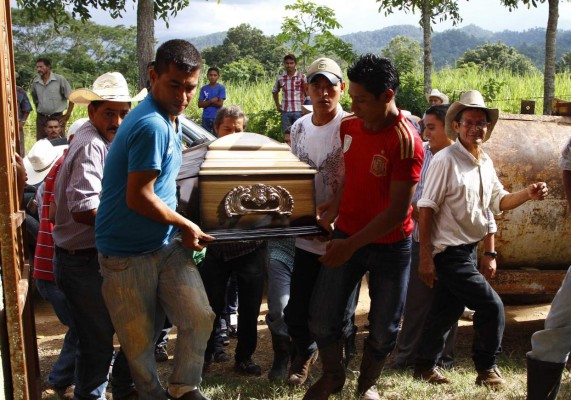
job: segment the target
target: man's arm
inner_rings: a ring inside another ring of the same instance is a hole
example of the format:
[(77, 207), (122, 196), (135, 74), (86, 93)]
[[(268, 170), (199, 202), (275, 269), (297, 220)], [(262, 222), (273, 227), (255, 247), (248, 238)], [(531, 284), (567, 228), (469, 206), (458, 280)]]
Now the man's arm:
[(436, 279), (436, 275), (434, 262), (432, 254), (433, 249), (432, 242), (432, 237), (434, 210), (428, 207), (419, 207), (419, 241), (420, 245), (418, 275), (419, 273), (419, 279), (432, 288)]
[(68, 105), (67, 109), (63, 115), (61, 120), (62, 124), (60, 124), (64, 126), (65, 129), (65, 123), (66, 125), (68, 121), (71, 116), (72, 112), (74, 108), (74, 104), (73, 102), (68, 100)]
[[(483, 254), (480, 262), (480, 266), (479, 270), (482, 275), (488, 280), (495, 277), (497, 268), (496, 261), (495, 257)], [(484, 238), (484, 252), (495, 252), (495, 233), (488, 233)]]
[(320, 261), (328, 267), (338, 267), (347, 261), (356, 250), (387, 234), (401, 224), (407, 217), (413, 194), (417, 183), (408, 181), (392, 181), (390, 189), (390, 205), (369, 222), (363, 229), (350, 237), (345, 239), (334, 239), (328, 244), (326, 254), (321, 257)]
[(500, 211), (510, 210), (518, 207), (529, 200), (543, 200), (547, 196), (548, 192), (547, 186), (545, 182), (537, 182), (528, 186), (528, 187), (517, 192), (507, 194), (503, 196), (500, 202)]
[(275, 105), (277, 110), (281, 112), (282, 110), (281, 104), (279, 100), (279, 91), (277, 92), (273, 92), (272, 94)]
[(89, 210), (80, 212), (71, 212), (72, 218), (75, 222), (87, 225), (94, 226), (95, 226), (95, 220), (97, 212), (97, 209), (93, 209)]
[(198, 241), (211, 241), (215, 238), (204, 233), (198, 226), (168, 207), (154, 192), (154, 184), (158, 175), (158, 171), (152, 170), (142, 171), (132, 172), (128, 174), (127, 184), (126, 201), (128, 207), (137, 212), (157, 222), (168, 225), (173, 225), (181, 229), (182, 235), (182, 242), (184, 246), (197, 250), (201, 250), (204, 246)]

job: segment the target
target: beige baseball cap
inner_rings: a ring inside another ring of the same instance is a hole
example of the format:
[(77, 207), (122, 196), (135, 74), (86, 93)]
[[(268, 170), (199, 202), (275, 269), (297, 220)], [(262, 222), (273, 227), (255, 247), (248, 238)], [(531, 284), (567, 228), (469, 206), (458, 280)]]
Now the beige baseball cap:
[(307, 78), (307, 82), (310, 83), (316, 76), (321, 75), (327, 77), (330, 82), (334, 85), (343, 80), (343, 73), (339, 65), (333, 60), (329, 58), (322, 57), (314, 61), (309, 67), (306, 73)]

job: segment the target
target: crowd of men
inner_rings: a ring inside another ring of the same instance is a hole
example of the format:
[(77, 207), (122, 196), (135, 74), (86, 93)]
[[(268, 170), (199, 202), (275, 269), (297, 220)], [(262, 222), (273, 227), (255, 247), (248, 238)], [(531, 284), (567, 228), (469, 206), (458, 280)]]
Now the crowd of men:
[[(322, 375), (305, 391), (304, 400), (324, 400), (344, 389), (347, 361), (354, 352), (354, 316), (362, 278), (367, 275), (370, 303), (368, 330), (358, 374), (356, 396), (366, 400), (381, 399), (376, 386), (390, 354), (396, 349), (392, 368), (414, 367), (414, 378), (433, 384), (449, 383), (441, 368), (452, 365), (455, 325), (467, 306), (474, 311), (473, 359), (477, 375), (475, 384), (497, 389), (506, 384), (497, 365), (505, 321), (502, 301), (489, 283), (496, 271), (493, 216), (532, 200), (543, 200), (549, 191), (542, 181), (510, 194), (503, 187), (482, 145), (491, 137), (500, 112), (486, 105), (480, 92), (470, 89), (452, 104), (436, 89), (426, 95), (430, 105), (423, 118), (423, 137), (397, 103), (399, 75), (391, 61), (371, 54), (362, 55), (344, 72), (334, 60), (319, 57), (304, 74), (297, 70), (294, 55), (284, 56), (284, 70), (271, 91), (293, 154), (316, 169), (314, 181), (317, 220), (328, 236), (265, 241), (257, 240), (218, 244), (196, 224), (176, 212), (177, 194), (176, 178), (182, 161), (181, 123), (178, 118), (195, 97), (202, 66), (200, 54), (190, 42), (176, 39), (161, 44), (149, 69), (149, 88), (132, 97), (123, 75), (113, 71), (97, 77), (92, 88), (72, 90), (64, 77), (51, 72), (51, 62), (39, 58), (31, 94), (38, 113), (38, 138), (56, 139), (75, 105), (87, 107), (88, 119), (71, 127), (63, 155), (47, 140), (39, 140), (27, 157), (29, 177), (45, 181), (40, 201), (41, 227), (35, 255), (35, 275), (40, 293), (51, 302), (60, 321), (69, 328), (59, 357), (47, 379), (61, 399), (104, 399), (111, 367), (113, 399), (207, 399), (198, 388), (210, 362), (228, 362), (221, 326), (229, 279), (235, 278), (239, 300), (237, 342), (233, 366), (239, 374), (260, 376), (263, 369), (254, 361), (265, 268), (268, 276), (268, 312), (266, 320), (271, 333), (274, 358), (268, 379), (303, 386), (315, 361), (321, 359)], [(555, 398), (563, 367), (570, 351), (569, 279), (565, 280), (546, 323), (546, 330), (535, 334), (529, 358), (529, 399)], [(217, 82), (221, 72), (215, 67), (208, 69), (209, 84), (200, 89), (198, 104), (204, 111), (201, 124), (221, 137), (246, 130), (247, 117), (238, 106), (223, 106), (227, 91)], [(162, 331), (171, 324), (177, 327), (172, 370), (165, 390), (158, 376), (156, 346)], [(346, 90), (352, 99), (351, 113), (343, 110), (338, 101)], [(568, 145), (561, 168), (571, 171)], [(485, 252), (478, 263), (477, 246), (483, 239)], [(113, 346), (114, 333), (122, 346), (116, 355)], [(303, 104), (311, 104), (310, 112), (302, 116)]]

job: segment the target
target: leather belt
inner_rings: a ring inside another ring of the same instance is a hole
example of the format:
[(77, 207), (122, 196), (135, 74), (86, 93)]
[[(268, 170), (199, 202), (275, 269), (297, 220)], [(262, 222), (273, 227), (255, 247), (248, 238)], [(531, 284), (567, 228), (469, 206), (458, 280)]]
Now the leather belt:
[(62, 248), (58, 246), (55, 246), (55, 251), (70, 255), (87, 256), (92, 256), (97, 255), (98, 252), (96, 248), (90, 248), (75, 250), (70, 250)]
[(63, 115), (63, 112), (58, 112), (51, 114), (47, 114), (39, 113), (40, 112), (36, 113), (42, 116), (47, 118), (54, 117), (58, 117)]

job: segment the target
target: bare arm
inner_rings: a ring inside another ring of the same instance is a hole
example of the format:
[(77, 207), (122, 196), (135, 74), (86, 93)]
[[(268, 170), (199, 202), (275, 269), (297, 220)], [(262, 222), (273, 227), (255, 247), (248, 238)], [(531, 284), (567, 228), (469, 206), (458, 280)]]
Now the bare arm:
[(548, 192), (547, 186), (545, 182), (537, 182), (528, 186), (528, 187), (517, 192), (507, 194), (501, 199), (500, 204), (500, 210), (504, 211), (513, 209), (518, 207), (524, 203), (529, 200), (543, 200), (547, 196)]
[(62, 118), (63, 124), (67, 124), (68, 121), (71, 116), (72, 112), (74, 108), (74, 103), (70, 101), (68, 101), (68, 107), (66, 111), (62, 116)]
[(97, 209), (93, 209), (91, 210), (79, 212), (71, 212), (72, 218), (75, 222), (87, 225), (94, 226), (95, 224), (95, 220), (97, 212)]
[(276, 93), (272, 93), (272, 94), (276, 108), (277, 108), (277, 110), (281, 112), (282, 110), (282, 108), (279, 99), (279, 92), (274, 92)]
[[(483, 255), (480, 261), (480, 273), (487, 279), (495, 278), (497, 267), (495, 258), (487, 255)], [(495, 233), (488, 233), (484, 238), (484, 252), (495, 252)]]
[(320, 261), (328, 267), (338, 267), (348, 260), (356, 250), (387, 234), (401, 224), (407, 216), (412, 197), (416, 184), (415, 182), (399, 181), (392, 181), (390, 189), (390, 205), (369, 222), (364, 228), (349, 238), (343, 239), (334, 239), (328, 244), (326, 254), (321, 257)]
[(434, 262), (432, 254), (433, 249), (432, 242), (432, 232), (434, 211), (432, 208), (422, 207), (419, 210), (419, 239), (420, 243), (419, 264), (419, 278), (427, 285), (432, 288), (436, 279), (436, 275)]
[(201, 250), (204, 246), (198, 242), (215, 240), (212, 236), (206, 235), (198, 226), (168, 207), (154, 192), (154, 184), (158, 176), (158, 172), (153, 170), (128, 173), (126, 198), (127, 206), (133, 210), (157, 222), (169, 225), (173, 225), (181, 229), (182, 235), (182, 242), (184, 246), (197, 250)]

